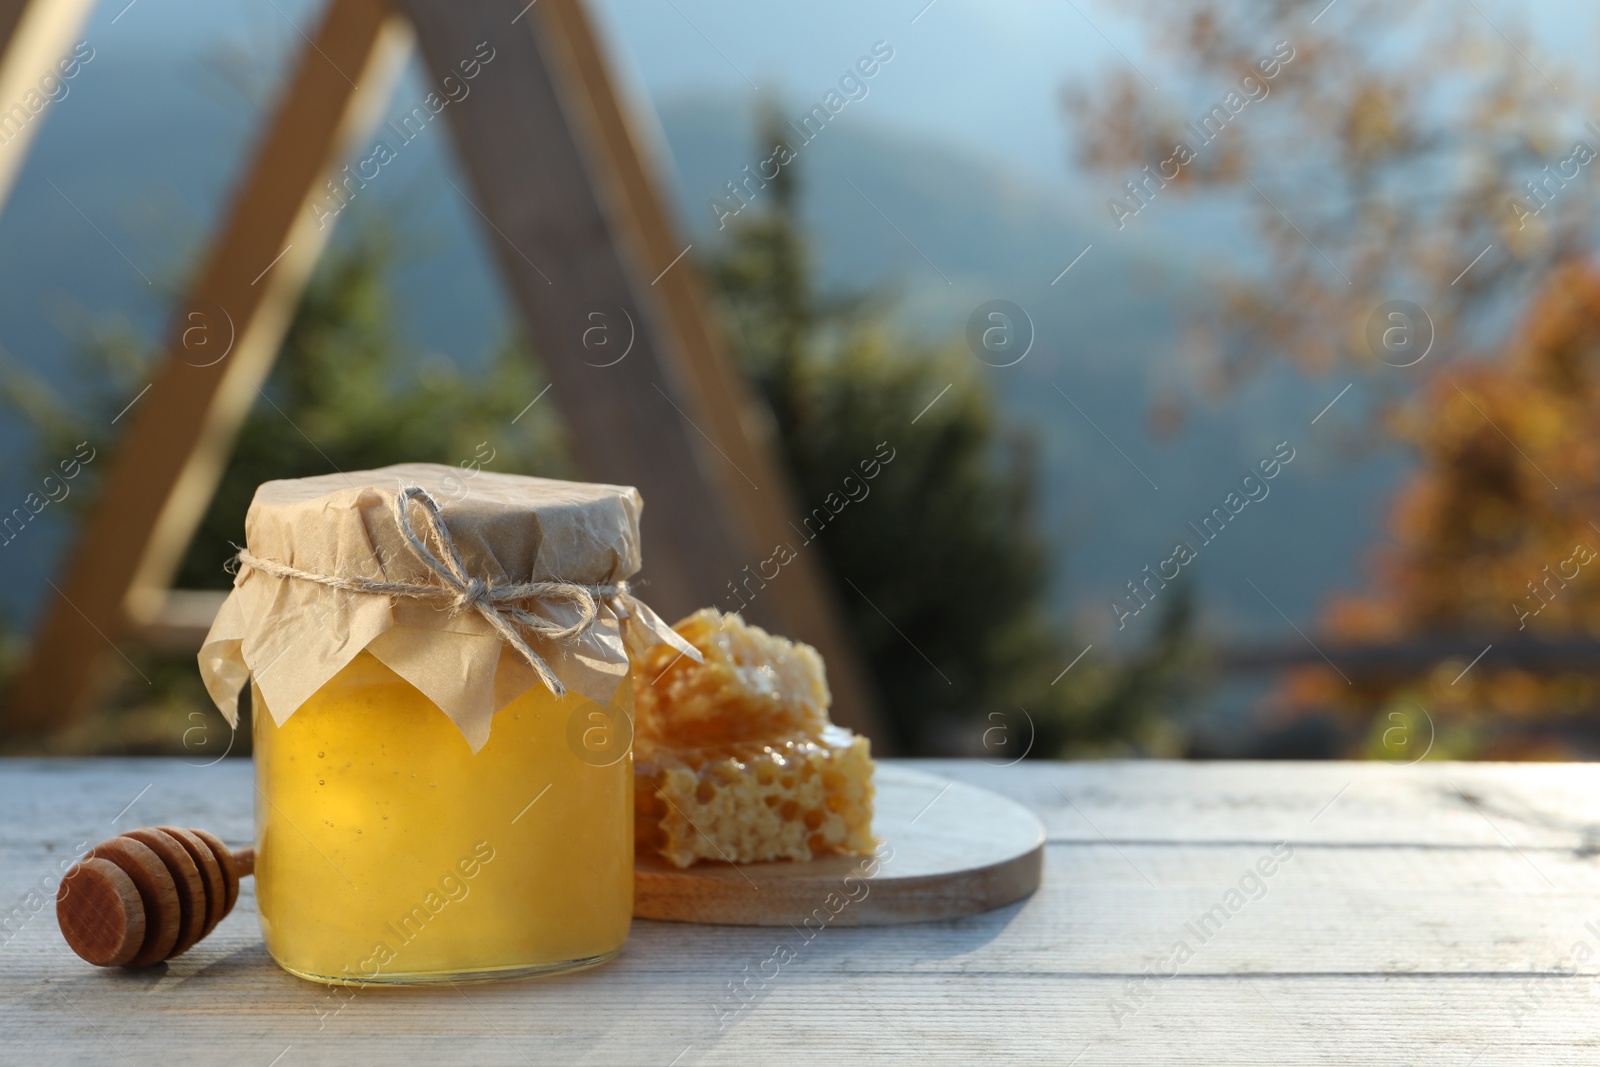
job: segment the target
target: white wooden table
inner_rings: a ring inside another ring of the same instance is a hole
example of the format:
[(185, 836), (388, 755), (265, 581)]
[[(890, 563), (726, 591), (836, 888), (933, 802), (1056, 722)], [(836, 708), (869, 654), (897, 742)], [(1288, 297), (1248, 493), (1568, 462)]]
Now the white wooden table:
[(769, 958), (785, 931), (638, 922), (622, 959), (604, 968), (555, 979), (439, 990), (328, 990), (280, 972), (262, 950), (248, 881), (238, 909), (202, 945), (169, 965), (142, 972), (96, 971), (72, 956), (55, 929), (52, 904), (30, 915), (27, 895), (74, 847), (134, 826), (167, 822), (208, 827), (235, 843), (250, 838), (250, 767), (239, 761), (201, 769), (176, 760), (0, 761), (0, 908), (19, 931), (0, 945), (0, 1062), (155, 1065), (488, 1064), (1017, 1063), (1561, 1065), (1600, 1063), (1600, 771), (1584, 765), (1127, 763), (991, 765), (927, 760), (916, 766), (1010, 794), (1039, 811), (1051, 833), (1044, 888), (1031, 900), (982, 916), (922, 926), (824, 930), (719, 1029), (731, 983)]

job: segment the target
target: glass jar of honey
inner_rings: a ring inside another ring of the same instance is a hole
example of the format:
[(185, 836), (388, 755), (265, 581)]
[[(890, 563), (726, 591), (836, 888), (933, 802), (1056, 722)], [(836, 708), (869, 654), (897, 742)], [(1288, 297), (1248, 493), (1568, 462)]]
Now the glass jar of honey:
[(256, 778), (256, 895), (267, 949), (285, 970), (314, 981), (350, 984), (445, 982), (554, 973), (603, 963), (621, 951), (631, 923), (633, 879), (632, 699), (627, 650), (677, 637), (624, 584), (638, 566), (638, 494), (631, 489), (479, 473), (465, 480), (452, 468), (408, 465), (342, 476), (266, 483), (252, 502), (236, 585), (201, 653), (202, 676), (226, 715), (247, 679), (251, 685)]

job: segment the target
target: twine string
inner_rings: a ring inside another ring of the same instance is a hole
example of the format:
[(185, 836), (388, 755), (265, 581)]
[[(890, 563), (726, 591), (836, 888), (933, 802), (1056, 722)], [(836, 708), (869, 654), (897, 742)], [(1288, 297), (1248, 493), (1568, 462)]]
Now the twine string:
[[(302, 570), (279, 561), (256, 556), (242, 547), (235, 558), (242, 564), (275, 577), (307, 581), (335, 589), (442, 603), (452, 616), (475, 611), (528, 663), (553, 695), (565, 696), (566, 688), (524, 635), (528, 634), (544, 640), (559, 642), (574, 640), (590, 630), (598, 617), (600, 600), (626, 594), (626, 582), (588, 585), (563, 581), (496, 583), (472, 574), (455, 543), (435, 499), (421, 486), (406, 486), (397, 495), (393, 507), (398, 526), (409, 547), (438, 580), (437, 584), (386, 581), (357, 576), (326, 575)], [(564, 602), (578, 609), (578, 620), (566, 626), (531, 610), (531, 601)], [(413, 523), (413, 511), (422, 515), (421, 532)], [(428, 545), (429, 539), (440, 549), (437, 553)]]

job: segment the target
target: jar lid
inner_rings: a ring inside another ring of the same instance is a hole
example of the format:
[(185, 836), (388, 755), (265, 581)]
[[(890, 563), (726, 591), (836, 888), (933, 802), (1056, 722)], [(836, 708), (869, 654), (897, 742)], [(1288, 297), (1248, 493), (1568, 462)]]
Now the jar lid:
[(493, 713), (537, 684), (608, 703), (628, 672), (628, 651), (664, 642), (699, 657), (624, 584), (640, 568), (639, 527), (642, 499), (633, 487), (561, 481), (428, 464), (402, 464), (374, 470), (268, 482), (258, 488), (246, 518), (246, 541), (236, 579), (198, 656), (202, 678), (223, 716), (235, 724), (238, 693), (252, 677), (279, 725), (362, 651), (369, 652), (428, 697), (456, 723), (475, 752), (487, 741)]

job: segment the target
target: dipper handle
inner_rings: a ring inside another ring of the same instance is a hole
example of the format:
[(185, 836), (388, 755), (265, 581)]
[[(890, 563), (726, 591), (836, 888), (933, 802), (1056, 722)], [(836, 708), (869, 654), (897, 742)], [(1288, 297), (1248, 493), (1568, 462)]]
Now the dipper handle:
[(57, 919), (64, 938), (78, 955), (95, 966), (148, 966), (180, 955), (209, 933), (236, 904), (241, 877), (254, 873), (254, 848), (231, 849), (207, 831), (167, 827), (134, 829), (98, 845), (64, 875), (57, 896)]

